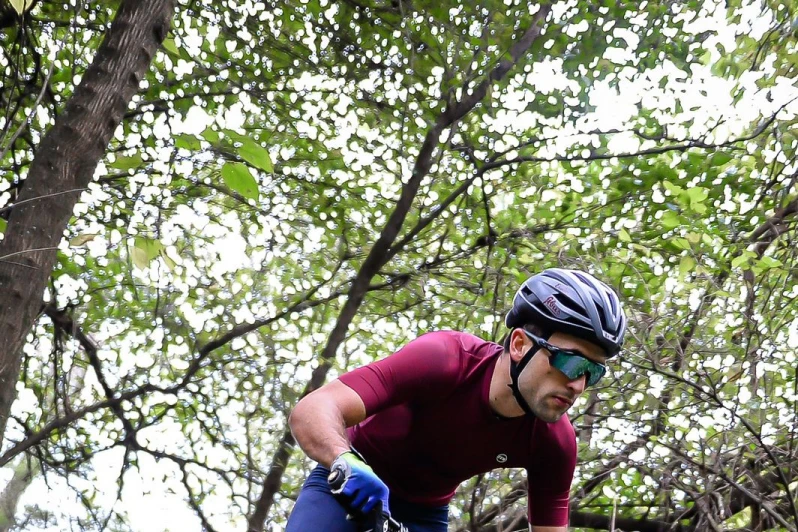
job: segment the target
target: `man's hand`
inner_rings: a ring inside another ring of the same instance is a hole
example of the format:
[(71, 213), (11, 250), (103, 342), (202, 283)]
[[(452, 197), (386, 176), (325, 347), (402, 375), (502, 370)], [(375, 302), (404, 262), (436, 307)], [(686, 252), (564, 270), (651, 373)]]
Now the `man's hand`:
[(343, 484), (333, 487), (333, 494), (345, 496), (351, 508), (363, 514), (369, 514), (380, 501), (382, 505), (382, 513), (390, 515), (388, 504), (389, 489), (365, 462), (353, 452), (349, 451), (341, 454), (334, 460), (331, 466), (331, 479), (336, 472), (343, 475)]

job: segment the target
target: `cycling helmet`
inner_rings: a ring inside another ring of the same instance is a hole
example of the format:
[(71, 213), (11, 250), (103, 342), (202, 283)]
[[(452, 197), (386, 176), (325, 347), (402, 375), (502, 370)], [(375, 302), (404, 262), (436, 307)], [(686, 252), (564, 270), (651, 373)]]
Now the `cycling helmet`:
[[(533, 323), (547, 332), (543, 335), (546, 340), (555, 332), (567, 333), (593, 342), (604, 348), (608, 356), (614, 356), (620, 351), (626, 328), (626, 318), (614, 291), (591, 275), (580, 271), (552, 268), (530, 278), (521, 286), (515, 295), (512, 308), (505, 318), (506, 325), (512, 329)], [(511, 361), (510, 370), (511, 382), (509, 386), (517, 402), (527, 415), (535, 416), (519, 389), (520, 374), (538, 350), (539, 346), (529, 350), (519, 362)]]
[(530, 323), (536, 324), (549, 332), (561, 332), (573, 335), (595, 343), (604, 348), (608, 356), (614, 356), (620, 351), (626, 328), (626, 318), (617, 295), (611, 288), (588, 273), (572, 270), (553, 268), (531, 277), (521, 286), (515, 295), (512, 308), (508, 313), (505, 320), (506, 325), (512, 329)]

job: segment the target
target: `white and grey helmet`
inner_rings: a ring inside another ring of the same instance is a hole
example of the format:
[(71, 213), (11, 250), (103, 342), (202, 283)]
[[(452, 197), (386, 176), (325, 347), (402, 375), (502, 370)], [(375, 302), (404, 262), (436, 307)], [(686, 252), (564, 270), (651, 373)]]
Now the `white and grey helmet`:
[(506, 316), (505, 323), (510, 328), (520, 327), (526, 324), (535, 324), (550, 332), (564, 332), (593, 342), (604, 348), (611, 357), (620, 351), (626, 328), (626, 318), (617, 295), (611, 288), (591, 275), (581, 271), (553, 268), (529, 278), (519, 289), (515, 295), (512, 308)]

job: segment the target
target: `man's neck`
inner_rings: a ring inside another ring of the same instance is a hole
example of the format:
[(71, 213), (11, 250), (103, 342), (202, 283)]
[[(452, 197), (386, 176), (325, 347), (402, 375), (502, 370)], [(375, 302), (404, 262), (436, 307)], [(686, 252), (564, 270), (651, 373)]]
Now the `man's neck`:
[(489, 395), (490, 405), (494, 412), (503, 417), (509, 418), (523, 416), (524, 412), (515, 399), (509, 386), (511, 382), (509, 369), (510, 359), (508, 352), (502, 352), (497, 361), (494, 367), (491, 379)]

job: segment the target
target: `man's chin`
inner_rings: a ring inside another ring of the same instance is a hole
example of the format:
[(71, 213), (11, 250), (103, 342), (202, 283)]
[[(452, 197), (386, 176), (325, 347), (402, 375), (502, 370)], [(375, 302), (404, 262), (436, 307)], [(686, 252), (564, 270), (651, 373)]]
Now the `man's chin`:
[(567, 411), (570, 407), (570, 405), (564, 409), (559, 407), (559, 403), (557, 403), (557, 407), (553, 407), (546, 402), (554, 404), (557, 400), (552, 397), (547, 397), (547, 401), (546, 399), (536, 406), (538, 407), (533, 409), (533, 412), (537, 418), (547, 423), (553, 423), (559, 420)]
[(537, 411), (533, 411), (536, 417), (541, 420), (547, 423), (553, 423), (559, 420), (566, 412), (551, 411), (553, 410), (547, 409), (545, 410), (537, 409)]

